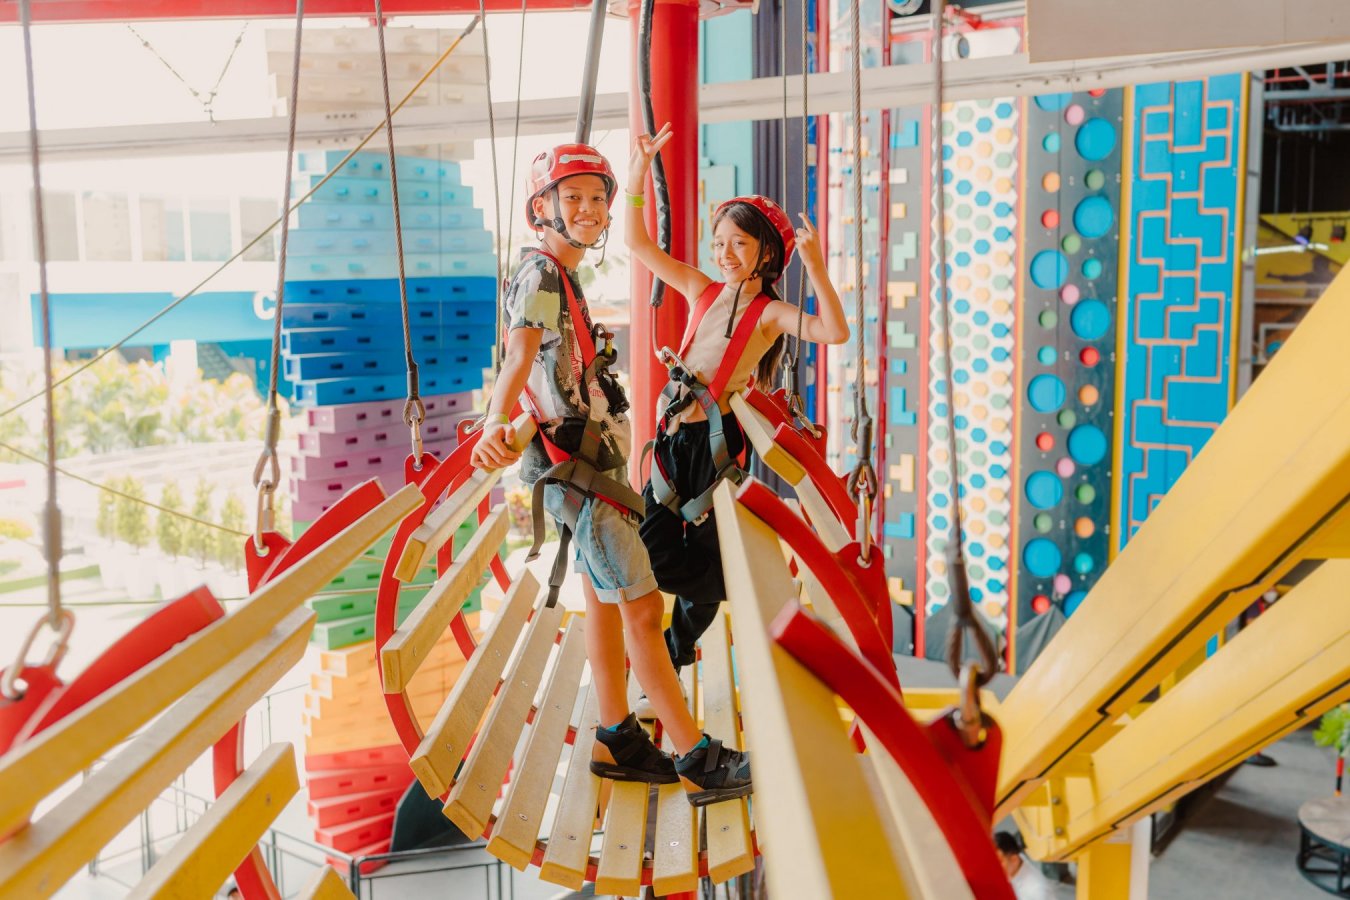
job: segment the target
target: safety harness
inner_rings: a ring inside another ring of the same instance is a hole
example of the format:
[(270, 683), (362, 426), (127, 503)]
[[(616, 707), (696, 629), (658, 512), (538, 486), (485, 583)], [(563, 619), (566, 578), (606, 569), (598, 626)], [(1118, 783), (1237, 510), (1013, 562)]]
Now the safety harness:
[[(549, 578), (548, 607), (555, 606), (567, 569), (567, 554), (578, 518), (586, 500), (596, 498), (620, 510), (643, 516), (644, 500), (631, 487), (605, 475), (600, 468), (601, 424), (594, 415), (595, 402), (590, 386), (618, 359), (612, 343), (613, 335), (599, 325), (588, 326), (571, 282), (561, 262), (542, 248), (531, 248), (531, 252), (552, 261), (560, 273), (569, 315), (583, 367), (581, 386), (589, 404), (578, 449), (574, 453), (563, 449), (546, 436), (538, 403), (527, 387), (525, 393), (526, 407), (540, 426), (537, 435), (553, 465), (540, 476), (533, 488), (532, 508), (534, 541), (526, 560), (538, 558), (544, 539), (545, 530), (544, 491), (547, 484), (559, 484), (564, 492), (559, 548)], [(603, 347), (597, 350), (596, 337), (604, 340)]]
[[(669, 368), (670, 382), (661, 394), (667, 404), (658, 427), (659, 436), (667, 436), (670, 423), (690, 402), (697, 402), (708, 418), (710, 451), (716, 474), (711, 485), (696, 497), (686, 500), (678, 495), (672, 483), (672, 474), (665, 471), (659, 454), (654, 454), (650, 475), (653, 494), (657, 501), (688, 522), (700, 525), (712, 510), (714, 490), (721, 481), (729, 479), (736, 484), (740, 484), (746, 474), (728, 449), (719, 401), (771, 299), (768, 295), (761, 293), (749, 304), (729, 339), (726, 350), (711, 382), (705, 385), (683, 359), (692, 345), (702, 320), (718, 297), (724, 284), (713, 282), (699, 297), (684, 333), (678, 355), (667, 347), (661, 349), (661, 358)], [(656, 442), (652, 441), (643, 449), (644, 456), (653, 449)], [(688, 390), (681, 396), (681, 386)]]

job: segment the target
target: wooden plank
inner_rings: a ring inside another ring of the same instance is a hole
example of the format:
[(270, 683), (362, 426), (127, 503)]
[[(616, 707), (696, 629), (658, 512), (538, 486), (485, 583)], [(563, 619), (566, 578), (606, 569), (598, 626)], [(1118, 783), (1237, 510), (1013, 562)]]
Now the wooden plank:
[(349, 526), (322, 547), (250, 596), (236, 612), (210, 625), (105, 693), (98, 702), (87, 704), (10, 752), (0, 770), (0, 835), (19, 827), (42, 798), (89, 766), (105, 752), (161, 712), (184, 693), (231, 662), (244, 649), (256, 643), (306, 599), (421, 502), (421, 493), (410, 484)]
[(740, 426), (761, 460), (780, 477), (794, 486), (806, 478), (805, 470), (792, 455), (774, 441), (775, 426), (745, 400), (741, 393), (732, 393), (729, 402)]
[(539, 874), (539, 879), (578, 890), (584, 882), (589, 861), (591, 840), (596, 818), (602, 779), (590, 772), (589, 767), (596, 729), (600, 723), (598, 698), (593, 681), (588, 691), (582, 716), (577, 726), (575, 739), (558, 807)]
[[(658, 896), (696, 891), (699, 877), (699, 821), (695, 810), (689, 803), (682, 783), (658, 786), (655, 832), (652, 851), (653, 857), (652, 888)], [(682, 669), (680, 676), (690, 701), (690, 710), (697, 715), (697, 689), (698, 679), (694, 677), (696, 666), (687, 666)], [(662, 750), (673, 754), (675, 750), (667, 731), (663, 735)]]
[(557, 637), (563, 609), (559, 604), (549, 608), (542, 598), (535, 610), (522, 648), (513, 661), (451, 791), (444, 808), (446, 816), (473, 840), (481, 837), (489, 821), (493, 804), (499, 794), (514, 751), (519, 742), (553, 645)]
[(466, 545), (456, 559), (394, 633), (381, 651), (381, 661), (386, 694), (404, 690), (418, 668), (442, 638), (449, 624), (478, 584), (483, 573), (496, 555), (507, 533), (509, 522), (506, 508), (495, 509)]
[[(701, 640), (704, 699), (704, 728), (712, 737), (719, 738), (730, 749), (742, 749), (730, 643), (730, 632), (725, 614), (718, 614)], [(754, 848), (750, 825), (747, 798), (740, 798), (710, 805), (704, 809), (708, 858), (708, 874), (716, 884), (754, 869)]]
[(490, 853), (522, 872), (531, 863), (579, 688), (580, 677), (585, 663), (584, 619), (574, 618), (568, 624), (541, 704), (532, 723), (524, 752), (517, 764), (487, 849)]
[(903, 897), (913, 896), (887, 845), (876, 798), (864, 777), (858, 756), (841, 729), (834, 694), (768, 638), (768, 626), (792, 593), (791, 579), (772, 529), (736, 502), (729, 484), (717, 488), (715, 508), (730, 603), (737, 625), (736, 659), (745, 711), (748, 745), (766, 749), (754, 755), (756, 824), (766, 851), (764, 858), (771, 896), (814, 898)]
[[(409, 582), (437, 551), (452, 538), (456, 530), (478, 507), (487, 496), (500, 476), (500, 471), (475, 470), (463, 485), (427, 516), (422, 525), (415, 529), (406, 544), (395, 570), (395, 577), (402, 582)], [(523, 414), (512, 423), (516, 431), (516, 439), (512, 445), (518, 452), (523, 450), (533, 437), (536, 427), (532, 418)]]
[(604, 836), (595, 882), (596, 893), (623, 896), (640, 896), (642, 892), (642, 880), (646, 833), (648, 802), (652, 787), (646, 783), (615, 782), (605, 823)]
[[(303, 655), (315, 617), (311, 610), (295, 610), (255, 645), (240, 649), (223, 668), (187, 692), (183, 699), (45, 815), (0, 845), (0, 883), (9, 897), (49, 897), (177, 777), (185, 768), (231, 728)], [(25, 774), (36, 781), (42, 773), (29, 767)], [(14, 766), (19, 754), (11, 753), (4, 769)]]
[(410, 766), (430, 797), (440, 797), (446, 793), (472, 736), (493, 693), (539, 590), (538, 581), (525, 569), (514, 580), (503, 607), (460, 679), (428, 728), (422, 741), (410, 759)]
[(309, 881), (296, 896), (296, 900), (356, 900), (355, 896), (334, 869), (330, 866), (325, 865), (315, 873)]
[(293, 747), (288, 743), (277, 743), (268, 747), (154, 865), (128, 896), (134, 900), (150, 898), (209, 897), (251, 851), (299, 788)]

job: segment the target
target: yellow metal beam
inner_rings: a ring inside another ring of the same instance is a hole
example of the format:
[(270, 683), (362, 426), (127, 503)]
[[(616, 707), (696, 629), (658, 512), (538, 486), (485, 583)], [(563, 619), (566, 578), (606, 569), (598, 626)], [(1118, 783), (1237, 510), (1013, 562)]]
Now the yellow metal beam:
[(1033, 856), (1059, 861), (1073, 857), (1085, 847), (1121, 831), (1140, 818), (1173, 801), (1350, 696), (1350, 604), (1344, 603), (1346, 586), (1350, 581), (1350, 560), (1327, 561), (1252, 624), (1092, 754), (1087, 777), (1066, 778), (1061, 807), (1065, 814), (1058, 832), (1050, 817), (1053, 807), (1024, 807), (1015, 813)]
[(1306, 320), (1136, 534), (1065, 627), (1005, 700), (1000, 717), (1006, 738), (998, 791), (1000, 813), (1011, 811), (1068, 753), (1093, 750), (1104, 738), (1104, 727), (1124, 713), (1279, 577), (1309, 555), (1321, 532), (1350, 505), (1350, 391), (1350, 356), (1342, 346), (1350, 328), (1350, 273), (1344, 273), (1332, 284)]

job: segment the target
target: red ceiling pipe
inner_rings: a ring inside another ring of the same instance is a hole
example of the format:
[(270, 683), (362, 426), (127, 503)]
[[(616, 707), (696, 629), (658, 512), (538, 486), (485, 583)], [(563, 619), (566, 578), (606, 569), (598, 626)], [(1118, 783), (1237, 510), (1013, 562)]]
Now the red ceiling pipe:
[[(295, 0), (130, 0), (44, 0), (33, 3), (32, 14), (35, 23), (63, 23), (115, 21), (262, 18), (295, 18)], [(386, 17), (423, 15), (478, 14), (478, 0), (387, 0), (382, 4)], [(373, 0), (307, 0), (305, 17), (369, 17), (373, 11)], [(526, 0), (529, 12), (588, 10), (592, 4), (586, 0)], [(0, 0), (0, 23), (17, 23), (19, 8), (17, 0)], [(520, 0), (485, 0), (488, 12), (520, 12)]]

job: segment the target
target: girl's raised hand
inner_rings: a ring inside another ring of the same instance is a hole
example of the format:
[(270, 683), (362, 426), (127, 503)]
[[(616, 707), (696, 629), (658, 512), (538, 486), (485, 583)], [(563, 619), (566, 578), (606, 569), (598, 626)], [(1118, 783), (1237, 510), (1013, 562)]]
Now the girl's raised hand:
[(796, 251), (800, 254), (804, 264), (810, 264), (823, 263), (823, 255), (817, 231), (812, 223), (805, 213), (798, 213), (803, 225), (795, 230)]
[(666, 122), (654, 137), (644, 133), (638, 136), (634, 143), (629, 165), (629, 181), (628, 192), (632, 194), (642, 194), (645, 189), (645, 178), (652, 161), (660, 150), (668, 141), (673, 133), (671, 124)]

